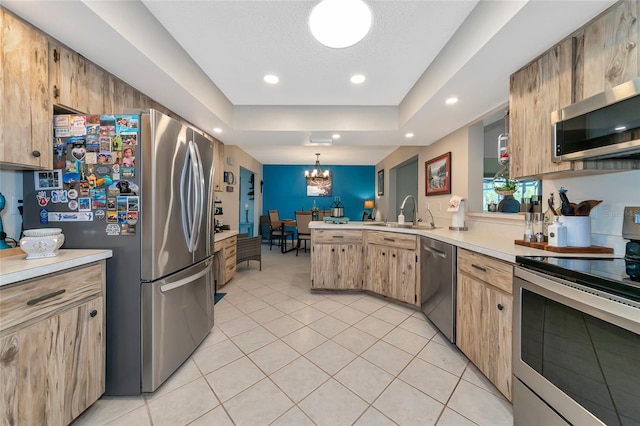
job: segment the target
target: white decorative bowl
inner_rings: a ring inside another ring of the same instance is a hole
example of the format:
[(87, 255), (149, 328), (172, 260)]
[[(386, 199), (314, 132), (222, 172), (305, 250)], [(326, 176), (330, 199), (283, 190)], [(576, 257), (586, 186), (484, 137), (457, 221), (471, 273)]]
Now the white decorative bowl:
[(37, 259), (58, 256), (58, 249), (63, 245), (65, 238), (60, 228), (45, 228), (41, 229), (24, 230), (25, 237), (20, 240), (20, 247), (27, 255), (26, 259)]

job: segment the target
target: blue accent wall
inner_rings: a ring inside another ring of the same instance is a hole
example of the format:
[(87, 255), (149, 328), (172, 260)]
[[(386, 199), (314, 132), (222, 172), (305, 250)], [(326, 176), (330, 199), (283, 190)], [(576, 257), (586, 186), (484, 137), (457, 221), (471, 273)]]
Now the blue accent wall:
[(313, 166), (293, 165), (263, 165), (263, 215), (267, 215), (268, 210), (278, 209), (280, 218), (294, 218), (295, 211), (309, 211), (313, 206), (314, 199), (319, 209), (330, 209), (335, 196), (339, 196), (344, 207), (344, 216), (353, 221), (360, 221), (364, 212), (364, 200), (375, 200), (375, 166), (340, 166), (322, 165), (323, 169), (328, 170), (332, 173), (332, 195), (327, 197), (307, 196), (306, 180), (303, 172)]

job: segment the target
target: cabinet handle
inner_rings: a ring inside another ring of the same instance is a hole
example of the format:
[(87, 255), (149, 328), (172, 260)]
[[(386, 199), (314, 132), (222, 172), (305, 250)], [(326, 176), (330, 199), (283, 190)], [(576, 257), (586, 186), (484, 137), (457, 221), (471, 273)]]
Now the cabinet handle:
[(502, 311), (504, 308), (505, 307), (501, 304), (498, 304), (497, 306), (498, 310)]
[(382, 252), (382, 256), (385, 256), (387, 254), (384, 252)]
[(28, 301), (27, 300), (27, 305), (31, 306), (41, 302), (48, 299), (55, 297), (62, 294), (66, 292), (66, 291), (67, 290), (63, 289), (41, 296), (37, 297)]
[(338, 239), (344, 238), (344, 235), (333, 235), (332, 238), (340, 238)]
[(330, 250), (333, 252), (335, 252), (335, 249), (333, 248)]
[(395, 239), (393, 238), (389, 238), (385, 237), (384, 240), (386, 241), (395, 242)]
[(344, 252), (345, 252), (345, 251), (344, 247), (341, 251)]
[(91, 316), (89, 317), (95, 317), (97, 314), (97, 310), (92, 310), (89, 315)]
[(41, 154), (40, 151), (36, 150), (32, 151), (32, 156), (38, 158), (42, 155)]
[(394, 258), (397, 256), (394, 254), (391, 256)]
[(484, 272), (487, 272), (487, 269), (483, 267), (472, 263), (472, 265), (471, 266), (475, 268)]
[(628, 50), (629, 50), (633, 49), (636, 45), (636, 43), (631, 41), (626, 44), (627, 51)]

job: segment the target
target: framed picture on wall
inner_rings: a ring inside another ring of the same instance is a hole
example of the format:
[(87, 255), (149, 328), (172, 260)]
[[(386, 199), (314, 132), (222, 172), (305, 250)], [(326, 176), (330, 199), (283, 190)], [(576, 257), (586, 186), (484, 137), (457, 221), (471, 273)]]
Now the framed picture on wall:
[(438, 157), (432, 159), (425, 162), (425, 195), (428, 196), (432, 195), (449, 194), (451, 193), (451, 151)]
[(379, 171), (378, 170), (377, 179), (377, 186), (378, 190), (377, 195), (381, 196), (384, 195), (384, 169), (383, 169)]
[(332, 175), (330, 171), (328, 178), (318, 177), (313, 178), (309, 177), (306, 178), (307, 186), (307, 196), (332, 196)]

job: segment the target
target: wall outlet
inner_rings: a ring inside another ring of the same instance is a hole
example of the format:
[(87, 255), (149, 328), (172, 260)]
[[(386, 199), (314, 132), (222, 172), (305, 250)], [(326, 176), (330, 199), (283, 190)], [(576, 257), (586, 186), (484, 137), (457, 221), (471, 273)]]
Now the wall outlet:
[(18, 207), (22, 206), (23, 204), (23, 196), (21, 195), (12, 195), (10, 204), (9, 209), (9, 214), (14, 215), (19, 215), (20, 213), (18, 209)]

